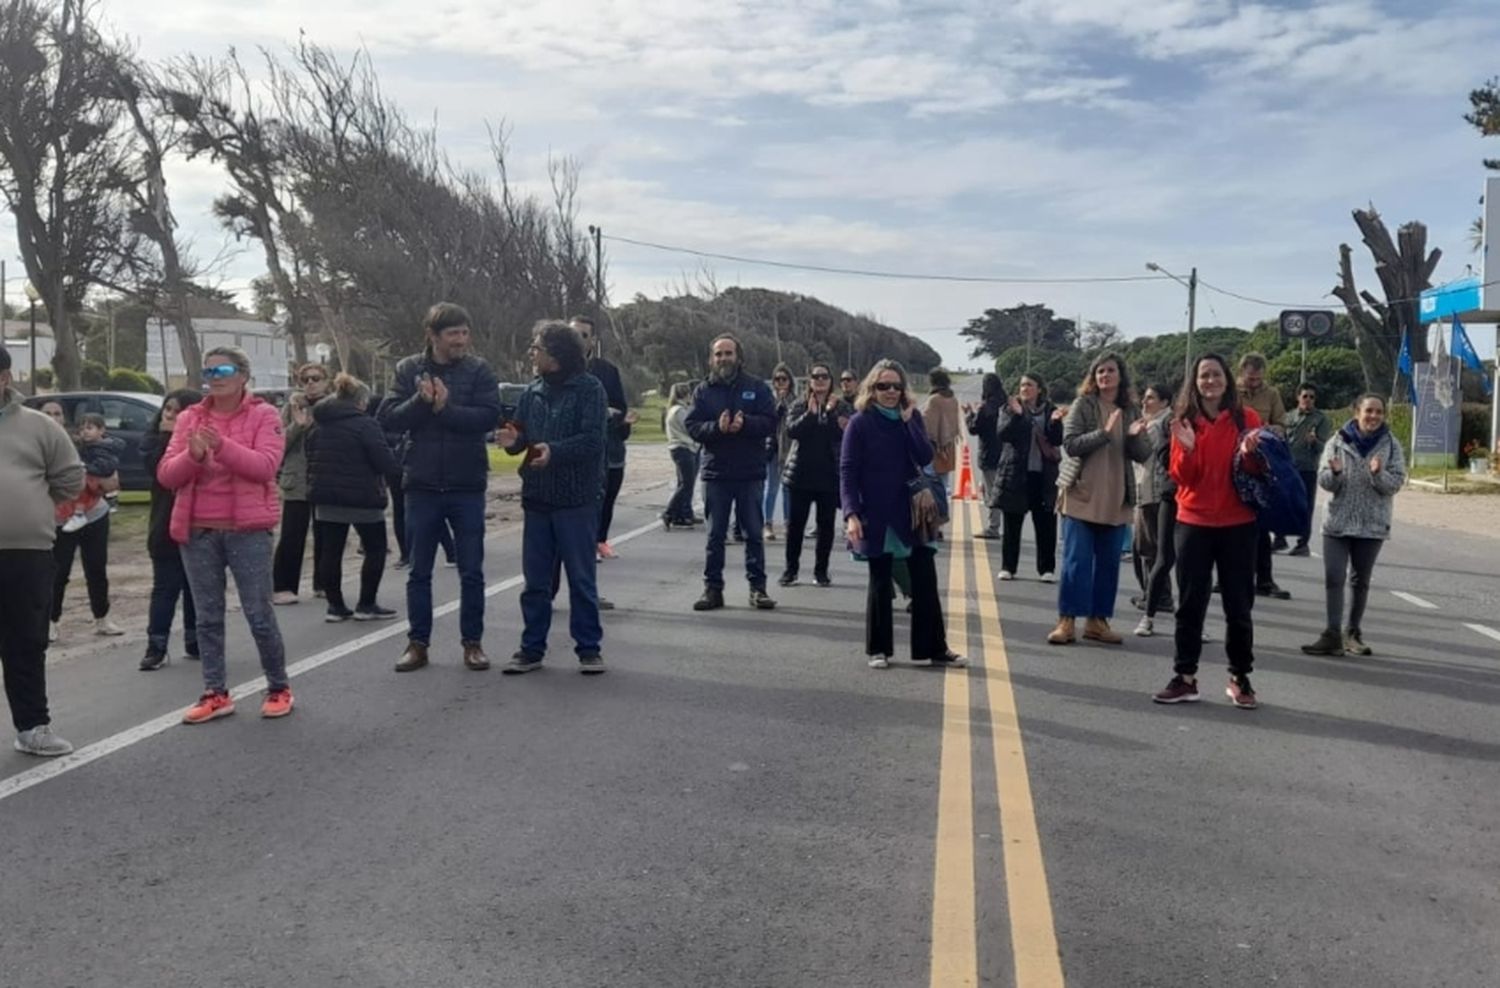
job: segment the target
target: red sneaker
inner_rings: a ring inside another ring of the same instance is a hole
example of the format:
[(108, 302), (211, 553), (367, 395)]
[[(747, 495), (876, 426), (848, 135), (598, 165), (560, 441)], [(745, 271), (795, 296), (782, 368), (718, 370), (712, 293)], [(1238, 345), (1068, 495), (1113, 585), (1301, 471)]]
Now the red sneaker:
[(1200, 698), (1196, 682), (1189, 682), (1179, 675), (1175, 675), (1166, 687), (1152, 696), (1153, 702), (1168, 704), (1188, 702), (1198, 702)]
[(277, 718), (286, 716), (292, 712), (294, 701), (289, 686), (269, 690), (266, 695), (261, 708), (261, 717), (266, 718)]
[(205, 691), (197, 702), (186, 711), (183, 717), (184, 723), (195, 724), (230, 715), (235, 711), (234, 702), (226, 691)]
[(1259, 705), (1256, 696), (1247, 675), (1231, 675), (1226, 689), (1226, 693), (1235, 707), (1242, 709), (1254, 709)]

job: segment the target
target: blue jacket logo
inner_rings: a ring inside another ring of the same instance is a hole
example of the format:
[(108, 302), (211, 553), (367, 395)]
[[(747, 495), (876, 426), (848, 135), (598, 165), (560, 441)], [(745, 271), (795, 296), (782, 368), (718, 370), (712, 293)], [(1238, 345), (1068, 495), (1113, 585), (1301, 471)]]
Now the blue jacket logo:
[(748, 390), (743, 392), (742, 393), (741, 398), (744, 400), (752, 400), (757, 396), (753, 390)]

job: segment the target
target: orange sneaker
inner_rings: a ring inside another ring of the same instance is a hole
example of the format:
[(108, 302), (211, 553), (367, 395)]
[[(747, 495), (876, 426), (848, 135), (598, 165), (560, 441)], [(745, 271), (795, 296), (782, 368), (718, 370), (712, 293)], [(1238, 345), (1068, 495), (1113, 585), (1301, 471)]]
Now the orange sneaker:
[(261, 708), (261, 714), (263, 718), (277, 718), (286, 716), (292, 712), (294, 701), (292, 693), (288, 686), (277, 689), (272, 689), (267, 692)]
[(226, 691), (214, 691), (210, 690), (203, 693), (199, 700), (184, 713), (183, 722), (189, 724), (196, 724), (234, 714), (234, 702)]
[(608, 541), (597, 543), (597, 554), (600, 559), (613, 559), (617, 558), (617, 554)]

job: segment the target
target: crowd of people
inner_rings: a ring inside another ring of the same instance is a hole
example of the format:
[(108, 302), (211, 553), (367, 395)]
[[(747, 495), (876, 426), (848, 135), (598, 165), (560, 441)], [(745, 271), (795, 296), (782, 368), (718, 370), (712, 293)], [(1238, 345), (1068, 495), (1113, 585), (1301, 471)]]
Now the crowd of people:
[[(1021, 374), (1012, 396), (998, 375), (985, 375), (979, 404), (960, 406), (946, 372), (934, 371), (922, 401), (899, 363), (881, 359), (863, 376), (815, 362), (800, 376), (779, 364), (768, 382), (745, 370), (741, 342), (727, 333), (711, 342), (706, 380), (671, 388), (663, 424), (677, 482), (660, 520), (667, 529), (706, 526), (703, 586), (695, 611), (723, 609), (727, 542), (741, 542), (750, 608), (771, 611), (766, 550), (777, 539), (776, 502), (782, 502), (780, 587), (800, 585), (803, 542), (813, 537), (813, 584), (830, 587), (835, 539), (867, 570), (865, 651), (870, 668), (887, 669), (895, 656), (895, 592), (907, 597), (913, 665), (962, 667), (967, 661), (948, 647), (936, 565), (963, 429), (975, 437), (989, 519), (976, 538), (1001, 540), (999, 582), (1018, 580), (1023, 529), (1030, 518), (1038, 579), (1058, 585), (1058, 621), (1045, 640), (1056, 646), (1124, 641), (1112, 625), (1128, 531), (1143, 638), (1165, 614), (1174, 619), (1173, 678), (1153, 699), (1162, 703), (1194, 702), (1211, 596), (1222, 598), (1231, 702), (1254, 708), (1254, 598), (1288, 598), (1271, 576), (1274, 551), (1310, 554), (1311, 524), (1270, 532), (1253, 492), (1276, 482), (1267, 450), (1280, 444), (1296, 469), (1297, 496), (1310, 508), (1319, 488), (1328, 494), (1322, 533), (1328, 622), (1306, 653), (1370, 655), (1361, 628), (1371, 577), (1406, 470), (1379, 395), (1361, 396), (1352, 419), (1335, 433), (1308, 383), (1287, 415), (1256, 354), (1240, 359), (1237, 376), (1218, 354), (1199, 356), (1180, 391), (1156, 381), (1137, 391), (1119, 354), (1099, 355), (1066, 405), (1053, 405), (1039, 376)], [(204, 355), (204, 389), (168, 393), (141, 449), (153, 482), (147, 545), (153, 576), (143, 671), (164, 666), (179, 605), (185, 654), (201, 663), (204, 690), (182, 717), (194, 725), (233, 713), (225, 656), (227, 578), (231, 573), (267, 685), (261, 715), (282, 718), (294, 709), (277, 609), (298, 602), (309, 533), (313, 540), (312, 593), (325, 601), (327, 622), (393, 620), (399, 612), (381, 603), (390, 510), (405, 587), (406, 642), (393, 668), (406, 674), (432, 661), (432, 577), (439, 547), (459, 572), (461, 664), (485, 671), (485, 511), (491, 441), (520, 459), (523, 585), (519, 645), (502, 671), (521, 675), (544, 665), (555, 598), (567, 580), (570, 634), (582, 673), (605, 671), (597, 564), (616, 556), (609, 534), (634, 422), (619, 370), (600, 355), (590, 319), (538, 323), (528, 349), (535, 376), (512, 410), (502, 409), (496, 375), (473, 350), (469, 315), (458, 305), (439, 302), (425, 316), (425, 349), (401, 361), (382, 402), (356, 377), (312, 363), (298, 372), (299, 391), (281, 412), (249, 390), (253, 370), (243, 350), (218, 346)], [(121, 633), (109, 619), (108, 534), (120, 452), (101, 421), (82, 420), (77, 437), (65, 432), (57, 403), (26, 409), (10, 385), (9, 355), (0, 348), (0, 452), (19, 467), (0, 478), (0, 493), (13, 508), (0, 522), (0, 657), (20, 750), (46, 756), (72, 750), (50, 727), (43, 670), (75, 555), (81, 556), (97, 634)], [(351, 608), (343, 593), (343, 566), (351, 527), (360, 541), (359, 593)]]

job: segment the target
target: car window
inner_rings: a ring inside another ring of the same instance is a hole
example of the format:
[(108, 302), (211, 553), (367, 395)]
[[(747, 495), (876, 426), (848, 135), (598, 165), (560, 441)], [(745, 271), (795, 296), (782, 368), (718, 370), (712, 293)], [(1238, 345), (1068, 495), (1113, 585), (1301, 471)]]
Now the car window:
[(141, 404), (117, 398), (101, 398), (100, 402), (101, 410), (108, 430), (142, 432), (146, 431), (149, 427), (152, 416), (151, 410)]

